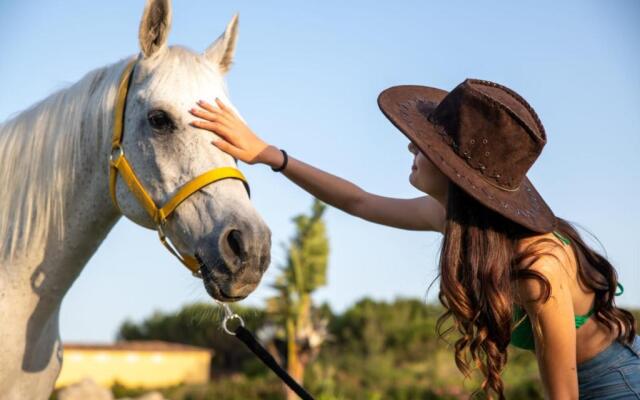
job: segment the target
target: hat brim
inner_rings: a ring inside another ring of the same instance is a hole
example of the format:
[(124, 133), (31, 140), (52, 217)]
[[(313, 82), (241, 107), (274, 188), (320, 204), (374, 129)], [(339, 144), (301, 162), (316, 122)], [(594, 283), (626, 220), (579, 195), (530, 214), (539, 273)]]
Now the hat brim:
[(556, 217), (526, 175), (517, 189), (508, 191), (498, 187), (483, 176), (481, 172), (469, 166), (463, 158), (459, 156), (445, 138), (446, 133), (441, 128), (428, 120), (428, 116), (449, 92), (435, 88), (411, 85), (391, 87), (385, 90), (378, 96), (378, 105), (386, 117), (410, 140), (417, 146), (434, 165), (454, 183), (485, 206), (515, 222), (535, 232), (542, 233), (553, 231), (557, 226)]

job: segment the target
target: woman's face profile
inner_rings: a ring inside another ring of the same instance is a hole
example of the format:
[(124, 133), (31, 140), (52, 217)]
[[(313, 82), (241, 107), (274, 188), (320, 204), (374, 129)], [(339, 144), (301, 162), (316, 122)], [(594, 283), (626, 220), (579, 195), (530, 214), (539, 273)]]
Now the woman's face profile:
[(437, 198), (443, 198), (448, 188), (448, 179), (418, 148), (412, 141), (408, 146), (408, 151), (414, 155), (413, 164), (411, 168), (411, 173), (409, 177), (410, 183), (419, 190)]

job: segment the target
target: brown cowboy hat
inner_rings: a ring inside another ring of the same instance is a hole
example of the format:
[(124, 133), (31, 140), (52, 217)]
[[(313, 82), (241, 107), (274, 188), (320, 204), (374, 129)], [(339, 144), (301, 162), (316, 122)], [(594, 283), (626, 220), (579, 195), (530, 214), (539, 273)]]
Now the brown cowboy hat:
[(539, 155), (546, 142), (545, 130), (532, 107), (520, 96), (510, 89), (498, 84), (483, 80), (467, 79), (450, 92), (435, 88), (420, 86), (397, 86), (386, 89), (378, 97), (379, 107), (389, 120), (415, 144), (449, 179), (488, 208), (533, 231), (541, 233), (553, 231), (556, 227), (556, 217), (526, 176), (527, 172)]

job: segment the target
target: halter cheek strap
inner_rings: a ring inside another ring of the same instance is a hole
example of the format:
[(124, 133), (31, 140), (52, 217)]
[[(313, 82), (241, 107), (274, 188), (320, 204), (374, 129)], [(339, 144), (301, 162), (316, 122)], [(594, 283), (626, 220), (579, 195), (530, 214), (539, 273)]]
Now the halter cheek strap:
[(109, 182), (110, 194), (114, 204), (122, 213), (117, 200), (116, 191), (118, 174), (140, 204), (155, 223), (160, 240), (165, 247), (189, 269), (197, 276), (199, 276), (200, 262), (193, 256), (182, 253), (171, 244), (164, 232), (164, 228), (169, 217), (181, 203), (205, 186), (223, 179), (237, 179), (243, 182), (248, 193), (250, 193), (247, 181), (241, 171), (233, 167), (222, 167), (211, 170), (200, 175), (183, 185), (172, 198), (159, 208), (141, 183), (127, 159), (122, 145), (122, 141), (127, 94), (136, 60), (133, 60), (127, 65), (122, 74), (118, 88), (116, 104), (114, 114), (113, 134), (109, 166), (110, 171)]

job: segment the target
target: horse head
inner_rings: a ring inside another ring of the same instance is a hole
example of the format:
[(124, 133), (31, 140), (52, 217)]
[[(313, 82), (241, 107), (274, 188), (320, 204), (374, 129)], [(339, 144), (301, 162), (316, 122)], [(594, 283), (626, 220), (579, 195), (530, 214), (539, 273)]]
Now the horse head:
[[(232, 63), (237, 35), (237, 16), (233, 17), (223, 34), (202, 53), (197, 53), (183, 47), (166, 45), (171, 23), (171, 5), (169, 0), (147, 0), (139, 31), (140, 54), (135, 62), (124, 97), (125, 101), (122, 112), (122, 139), (117, 149), (124, 154), (137, 179), (152, 202), (159, 206), (172, 201), (182, 188), (204, 173), (213, 169), (236, 170), (237, 161), (211, 144), (213, 134), (188, 125), (192, 117), (188, 111), (198, 99), (212, 99), (217, 97), (233, 107), (226, 92), (224, 78)], [(115, 182), (112, 193), (122, 214), (141, 226), (160, 230), (171, 240), (178, 254), (197, 260), (198, 275), (202, 276), (206, 290), (217, 300), (229, 302), (243, 299), (256, 288), (270, 262), (271, 232), (251, 203), (245, 183), (239, 179), (224, 179), (208, 183), (188, 195), (161, 224), (141, 203), (140, 199), (120, 176)]]

